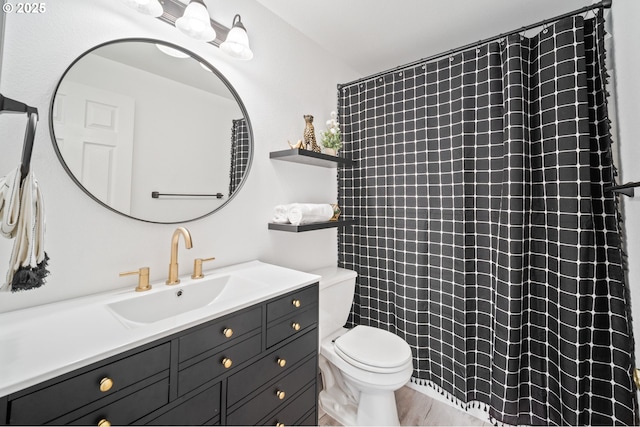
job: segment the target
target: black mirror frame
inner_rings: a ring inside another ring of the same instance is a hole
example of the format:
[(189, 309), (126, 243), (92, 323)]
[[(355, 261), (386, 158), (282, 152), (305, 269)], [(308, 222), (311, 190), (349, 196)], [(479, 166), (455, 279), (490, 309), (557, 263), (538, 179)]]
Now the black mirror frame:
[[(250, 120), (245, 106), (237, 92), (223, 74), (207, 61), (198, 55), (180, 46), (161, 40), (146, 38), (125, 38), (112, 40), (97, 45), (86, 51), (76, 58), (66, 69), (60, 78), (56, 86), (51, 99), (49, 110), (49, 128), (53, 146), (57, 156), (60, 162), (70, 178), (81, 190), (97, 203), (111, 211), (123, 216), (143, 222), (159, 224), (177, 224), (194, 221), (207, 217), (220, 210), (228, 204), (234, 198), (244, 185), (250, 172), (254, 155), (254, 136)], [(87, 55), (100, 48), (109, 45), (124, 42), (143, 42), (148, 43), (161, 44), (184, 53), (195, 59), (205, 66), (217, 77), (222, 81), (233, 96), (247, 123), (250, 142), (250, 146), (248, 159), (245, 171), (241, 182), (235, 190), (224, 203), (207, 213), (196, 217), (179, 221), (153, 221), (129, 215), (119, 211), (106, 204), (91, 193), (76, 177), (67, 165), (57, 144), (55, 135), (53, 122), (54, 104), (59, 88), (65, 77), (75, 64)]]

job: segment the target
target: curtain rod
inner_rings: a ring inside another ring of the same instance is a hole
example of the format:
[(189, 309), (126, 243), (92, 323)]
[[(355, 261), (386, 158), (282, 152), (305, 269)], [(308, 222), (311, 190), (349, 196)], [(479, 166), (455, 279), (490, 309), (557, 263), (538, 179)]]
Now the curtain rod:
[(338, 85), (338, 90), (361, 82), (371, 80), (384, 75), (409, 68), (466, 50), (486, 43), (500, 39), (532, 29), (552, 23), (565, 18), (596, 9), (603, 8), (601, 9), (611, 8), (612, 0), (603, 0), (603, 1), (586, 6), (580, 9), (532, 24), (489, 38), (485, 39), (443, 52), (403, 65), (351, 81), (347, 83)]

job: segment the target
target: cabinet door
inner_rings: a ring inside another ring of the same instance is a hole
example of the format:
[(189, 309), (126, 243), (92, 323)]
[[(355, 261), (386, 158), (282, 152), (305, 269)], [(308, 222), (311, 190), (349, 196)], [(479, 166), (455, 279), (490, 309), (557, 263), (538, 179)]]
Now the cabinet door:
[(314, 285), (297, 291), (280, 298), (267, 304), (267, 321), (268, 323), (284, 316), (290, 315), (304, 310), (308, 307), (318, 304), (318, 285)]
[[(299, 392), (307, 385), (315, 381), (316, 377), (317, 357), (313, 357), (286, 376), (277, 381), (271, 383), (249, 401), (233, 411), (227, 418), (227, 424), (232, 425), (255, 425), (268, 414), (286, 406), (297, 398)], [(304, 408), (300, 415), (301, 416), (312, 408), (310, 406)]]
[(183, 425), (203, 425), (220, 415), (220, 397), (221, 383), (217, 384), (189, 399), (167, 412), (149, 422), (148, 425), (166, 425), (170, 426)]
[[(259, 334), (250, 338), (181, 370), (178, 374), (178, 393), (180, 396), (194, 389), (219, 376), (237, 371), (238, 366), (247, 360), (259, 354), (261, 350), (261, 335)], [(224, 361), (230, 361), (230, 363), (225, 366)]]
[(169, 378), (163, 380), (142, 389), (134, 393), (90, 413), (70, 423), (72, 425), (98, 425), (102, 420), (106, 420), (112, 425), (130, 425), (142, 417), (168, 403)]
[(2, 397), (1, 399), (0, 397), (0, 425), (3, 425), (8, 424), (7, 413), (8, 400), (6, 397)]
[(290, 426), (295, 425), (316, 425), (316, 419), (315, 410), (309, 415), (301, 420), (309, 411), (316, 407), (316, 389), (315, 384), (303, 390), (292, 402), (275, 413), (262, 420), (259, 425), (269, 425), (273, 426), (280, 425)]
[(292, 336), (297, 335), (301, 335), (310, 328), (316, 326), (318, 321), (318, 307), (315, 305), (303, 311), (295, 313), (293, 316), (283, 318), (273, 323), (268, 325), (267, 332), (267, 348), (271, 347)]
[(231, 376), (228, 381), (227, 392), (227, 405), (232, 406), (250, 393), (259, 388), (277, 376), (288, 374), (305, 358), (317, 352), (317, 329), (314, 329), (296, 340), (269, 354), (246, 368)]
[(301, 421), (297, 423), (297, 425), (304, 426), (317, 426), (318, 424), (318, 419), (316, 411), (314, 410), (309, 414)]
[(238, 315), (228, 316), (223, 319), (215, 321), (204, 327), (198, 328), (191, 332), (179, 338), (179, 362), (183, 362), (193, 357), (222, 345), (225, 345), (240, 341), (249, 333), (261, 327), (262, 319), (262, 307), (256, 307), (256, 308), (246, 311)]
[[(9, 401), (10, 424), (19, 425), (37, 425), (42, 424), (105, 397), (110, 396), (117, 392), (135, 384), (142, 380), (169, 368), (170, 343), (166, 343), (105, 365), (17, 398)], [(112, 381), (112, 386), (105, 390), (101, 385), (104, 379)]]

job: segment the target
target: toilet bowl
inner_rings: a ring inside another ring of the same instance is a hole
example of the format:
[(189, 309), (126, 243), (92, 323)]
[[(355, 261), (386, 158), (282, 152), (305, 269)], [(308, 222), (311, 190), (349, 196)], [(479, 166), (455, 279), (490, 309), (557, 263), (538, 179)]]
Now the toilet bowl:
[(318, 270), (311, 272), (320, 276), (320, 300), (319, 307), (320, 353), (319, 362), (323, 383), (323, 389), (319, 394), (320, 407), (334, 419), (344, 425), (399, 425), (394, 392), (408, 382), (413, 372), (412, 354), (409, 345), (401, 338), (390, 332), (373, 327), (360, 325), (350, 329), (343, 328), (348, 316), (355, 288), (355, 272), (333, 267)]

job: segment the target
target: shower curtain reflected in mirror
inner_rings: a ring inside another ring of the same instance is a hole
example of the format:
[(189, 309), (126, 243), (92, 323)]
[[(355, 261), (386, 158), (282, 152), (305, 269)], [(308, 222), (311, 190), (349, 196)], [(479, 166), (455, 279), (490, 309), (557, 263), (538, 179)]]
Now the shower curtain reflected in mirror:
[(556, 425), (635, 424), (638, 408), (632, 381), (633, 346), (616, 199), (603, 189), (614, 183), (605, 87), (606, 81), (603, 17), (591, 19), (576, 16), (562, 20), (533, 37), (510, 36), (504, 41), (487, 43), (440, 60), (399, 70), (340, 88), (339, 101), (345, 156), (357, 160), (357, 167), (339, 169), (339, 202), (345, 216), (357, 219), (357, 225), (339, 231), (339, 266), (357, 271), (358, 282), (350, 323), (376, 326), (397, 333), (411, 345), (414, 358), (414, 383), (431, 386), (466, 409), (480, 403), (495, 421), (524, 425)]
[(232, 121), (231, 154), (230, 180), (229, 189), (229, 197), (237, 190), (247, 170), (250, 152), (250, 137), (246, 119), (237, 119)]

